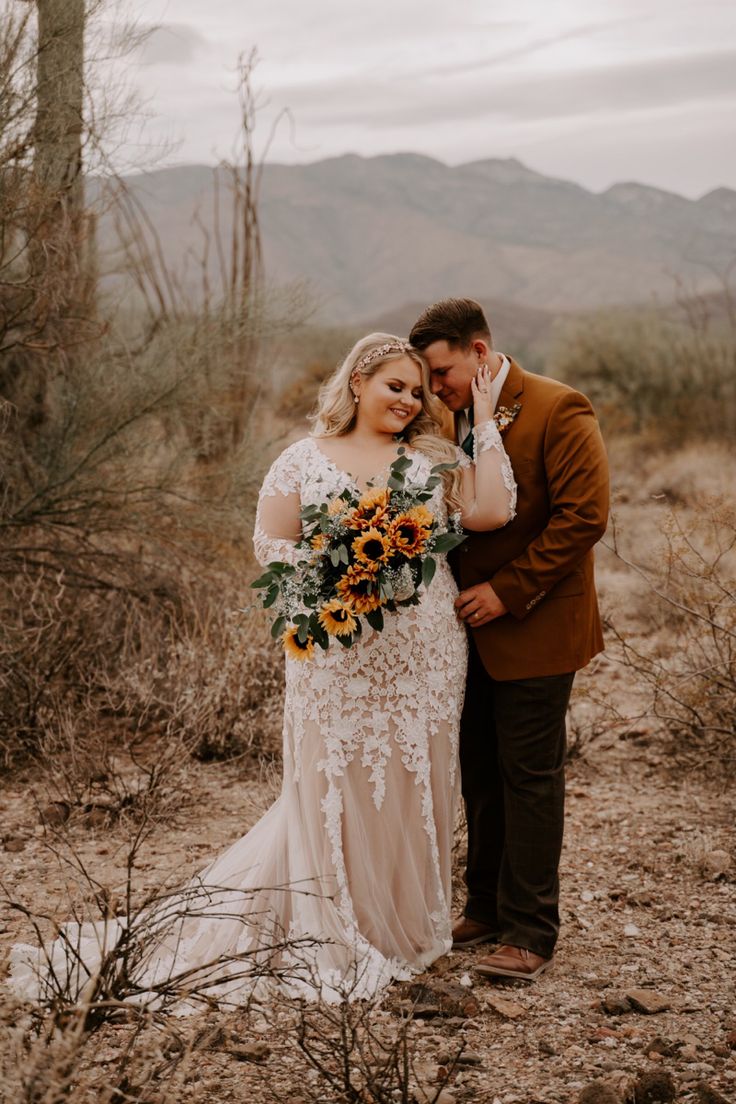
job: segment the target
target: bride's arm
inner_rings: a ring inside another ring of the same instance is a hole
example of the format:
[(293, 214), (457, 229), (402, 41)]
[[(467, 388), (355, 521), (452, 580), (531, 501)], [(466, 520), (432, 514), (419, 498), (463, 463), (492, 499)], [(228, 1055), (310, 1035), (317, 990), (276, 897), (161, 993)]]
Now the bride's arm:
[(463, 527), (472, 531), (492, 530), (507, 524), (515, 515), (517, 491), (513, 470), (494, 419), (490, 401), (490, 380), (486, 371), (479, 374), (479, 380), (472, 382), (474, 406), (474, 419), (473, 440), (474, 464), (463, 467), (461, 484), (463, 504), (461, 519)]
[(297, 550), (296, 546), (302, 535), (300, 516), (301, 503), (299, 491), (299, 468), (298, 459), (293, 446), (278, 457), (265, 477), (259, 496), (253, 538), (254, 547), (257, 560), (263, 566), (275, 561), (282, 561), (296, 564), (304, 555)]

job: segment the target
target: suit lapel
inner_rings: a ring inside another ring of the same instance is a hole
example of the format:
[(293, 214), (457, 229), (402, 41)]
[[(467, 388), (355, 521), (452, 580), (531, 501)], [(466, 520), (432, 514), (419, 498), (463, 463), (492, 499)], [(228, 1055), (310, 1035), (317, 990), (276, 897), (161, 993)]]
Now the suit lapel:
[(523, 401), (521, 397), (524, 390), (524, 374), (523, 370), (517, 362), (512, 358), (508, 357), (510, 365), (508, 374), (500, 393), (496, 410), (502, 406), (512, 406)]

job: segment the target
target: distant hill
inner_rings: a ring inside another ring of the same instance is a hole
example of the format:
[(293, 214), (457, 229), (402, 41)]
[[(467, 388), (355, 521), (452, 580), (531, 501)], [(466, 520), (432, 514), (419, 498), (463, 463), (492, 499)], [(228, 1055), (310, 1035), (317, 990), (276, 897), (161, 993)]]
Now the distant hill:
[[(391, 314), (400, 304), (421, 305), (449, 294), (469, 294), (481, 288), (491, 300), (541, 312), (536, 321), (544, 329), (544, 312), (564, 312), (673, 296), (676, 277), (707, 290), (736, 255), (736, 192), (720, 187), (697, 201), (636, 183), (619, 183), (600, 194), (532, 171), (516, 160), (485, 160), (452, 167), (418, 154), (399, 154), (367, 158), (351, 155), (295, 166), (271, 164), (264, 167), (260, 210), (267, 275), (273, 283), (307, 281), (314, 292), (323, 321), (339, 325)], [(195, 209), (207, 233), (212, 233), (213, 171), (205, 166), (182, 166), (129, 178), (127, 182), (155, 225), (165, 254), (180, 269), (188, 255), (201, 249), (202, 231), (194, 222)], [(226, 236), (231, 215), (221, 179), (222, 221)], [(112, 242), (113, 227), (103, 219), (103, 241)], [(216, 270), (211, 248), (211, 276)]]

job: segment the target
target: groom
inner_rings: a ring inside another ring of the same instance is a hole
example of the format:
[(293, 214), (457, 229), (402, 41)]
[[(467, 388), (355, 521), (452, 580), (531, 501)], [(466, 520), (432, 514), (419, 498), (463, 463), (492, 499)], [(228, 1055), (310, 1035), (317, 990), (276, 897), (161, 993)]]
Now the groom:
[(565, 717), (575, 673), (604, 647), (594, 585), (592, 548), (605, 532), (609, 499), (607, 459), (597, 422), (588, 399), (560, 382), (525, 372), (514, 360), (493, 349), (490, 328), (480, 305), (471, 299), (446, 299), (427, 308), (411, 330), (410, 341), (429, 361), (433, 391), (454, 415), (457, 441), (472, 450), (471, 381), (482, 364), (490, 365), (497, 419), (518, 485), (517, 514), (507, 526), (496, 531), (471, 533), (456, 555), (456, 574), (459, 581), (458, 614), (470, 630), (470, 663), (460, 742), (462, 785), (468, 821), (467, 898), (463, 916), (453, 927), (453, 946), (462, 948), (485, 942), (501, 942), (496, 950), (474, 966), (480, 974), (533, 980), (550, 965), (559, 929), (558, 870), (563, 834), (564, 803)]

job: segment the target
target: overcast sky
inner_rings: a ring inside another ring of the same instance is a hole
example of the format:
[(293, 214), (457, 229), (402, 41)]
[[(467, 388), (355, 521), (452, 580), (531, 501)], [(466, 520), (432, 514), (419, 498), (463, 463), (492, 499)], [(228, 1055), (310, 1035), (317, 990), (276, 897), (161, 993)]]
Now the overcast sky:
[(303, 162), (346, 153), (421, 152), (451, 164), (478, 159), (516, 157), (538, 171), (576, 181), (596, 191), (622, 180), (635, 180), (696, 197), (722, 184), (736, 189), (736, 4), (731, 0), (515, 0), (504, 4), (479, 0), (247, 0), (130, 0), (129, 6), (143, 24), (156, 28), (137, 55), (131, 76), (154, 117), (146, 124), (149, 140), (163, 135), (172, 144), (167, 163), (212, 162), (231, 152), (238, 121), (233, 76), (238, 53), (256, 46), (261, 59), (254, 79), (264, 101), (258, 128), (264, 141), (272, 117), (288, 107), (293, 122), (281, 122), (268, 160)]

